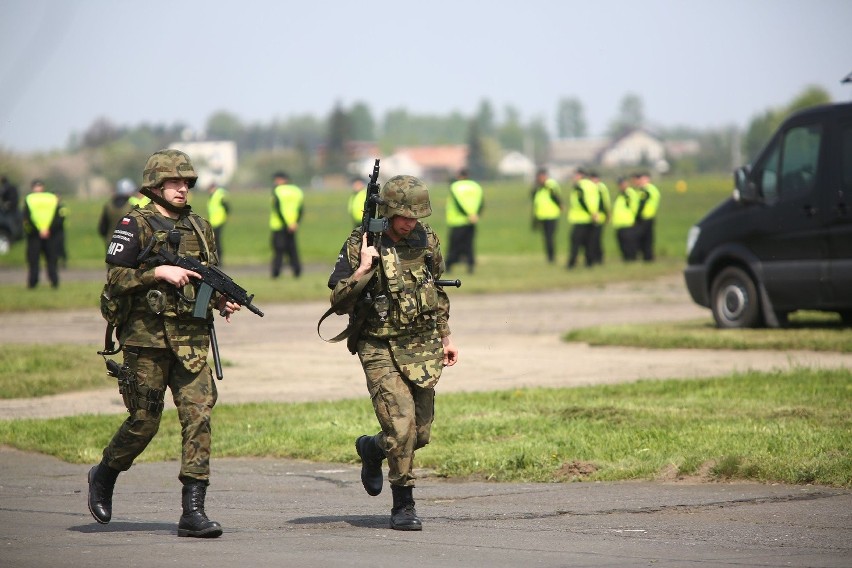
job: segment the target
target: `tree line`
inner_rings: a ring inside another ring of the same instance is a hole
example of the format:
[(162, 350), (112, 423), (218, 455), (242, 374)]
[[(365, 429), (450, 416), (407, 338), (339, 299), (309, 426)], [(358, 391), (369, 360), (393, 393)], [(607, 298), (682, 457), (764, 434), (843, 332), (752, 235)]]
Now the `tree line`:
[[(266, 173), (286, 168), (297, 181), (305, 184), (317, 174), (345, 174), (352, 142), (374, 142), (385, 155), (403, 146), (467, 144), (470, 170), (474, 178), (489, 179), (497, 176), (496, 164), (506, 151), (515, 150), (530, 156), (536, 163), (547, 163), (551, 131), (558, 138), (582, 138), (589, 135), (582, 101), (575, 97), (562, 97), (557, 103), (555, 124), (550, 130), (542, 117), (523, 118), (519, 109), (509, 104), (498, 112), (490, 101), (484, 98), (471, 116), (456, 111), (445, 114), (416, 114), (402, 108), (389, 110), (377, 119), (367, 103), (359, 101), (347, 107), (338, 102), (323, 119), (308, 114), (248, 123), (231, 111), (219, 110), (208, 117), (202, 133), (194, 133), (183, 123), (122, 126), (105, 117), (96, 119), (84, 132), (72, 134), (62, 155), (15, 156), (0, 150), (0, 169), (9, 176), (25, 175), (34, 170), (57, 191), (69, 193), (78, 190), (81, 176), (99, 176), (112, 182), (123, 177), (138, 178), (140, 166), (153, 150), (187, 138), (236, 141), (241, 162), (233, 185), (249, 187), (267, 184)], [(783, 108), (770, 108), (753, 118), (744, 132), (733, 125), (708, 129), (685, 127), (660, 128), (649, 125), (640, 95), (625, 94), (605, 133), (612, 138), (636, 128), (647, 128), (664, 140), (698, 140), (701, 153), (672, 162), (672, 172), (682, 175), (725, 171), (752, 159), (784, 118), (798, 109), (831, 101), (829, 94), (820, 87), (810, 86)]]

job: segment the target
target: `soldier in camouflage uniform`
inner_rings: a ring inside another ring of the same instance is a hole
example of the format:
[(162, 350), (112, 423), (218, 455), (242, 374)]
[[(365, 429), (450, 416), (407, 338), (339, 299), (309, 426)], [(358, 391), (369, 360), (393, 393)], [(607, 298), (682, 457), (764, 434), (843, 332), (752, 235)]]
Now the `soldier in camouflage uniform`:
[(144, 207), (132, 210), (119, 221), (112, 235), (106, 258), (109, 268), (104, 294), (122, 302), (127, 316), (117, 329), (124, 357), (122, 372), (132, 380), (133, 388), (122, 388), (123, 398), (130, 414), (103, 452), (103, 460), (89, 471), (89, 510), (99, 523), (108, 523), (111, 517), (113, 488), (118, 474), (130, 468), (135, 458), (141, 454), (158, 430), (166, 388), (171, 390), (182, 429), (182, 455), (180, 473), (183, 512), (178, 527), (178, 536), (217, 537), (222, 534), (222, 526), (206, 517), (204, 505), (210, 470), (211, 411), (217, 399), (217, 392), (207, 360), (213, 307), (224, 308), (227, 320), (240, 307), (222, 295), (211, 299), (206, 319), (193, 318), (195, 290), (190, 280), (201, 276), (195, 272), (157, 262), (154, 256), (159, 247), (167, 247), (181, 256), (189, 256), (211, 265), (218, 264), (215, 242), (209, 222), (192, 212), (187, 202), (188, 191), (195, 185), (197, 177), (188, 155), (176, 150), (161, 150), (150, 156), (144, 171), (141, 192), (153, 201)]
[(428, 190), (420, 180), (411, 176), (395, 176), (385, 183), (380, 192), (379, 215), (388, 219), (388, 227), (377, 246), (369, 246), (361, 228), (356, 228), (343, 246), (328, 284), (332, 290), (331, 301), (339, 314), (349, 313), (364, 325), (357, 332), (357, 351), (366, 376), (367, 387), (382, 431), (372, 436), (360, 436), (356, 442), (356, 450), (362, 461), (361, 479), (367, 493), (375, 497), (383, 490), (382, 461), (387, 457), (389, 470), (388, 477), (393, 495), (390, 527), (399, 530), (422, 530), (422, 524), (415, 511), (413, 461), (415, 451), (429, 443), (434, 413), (434, 389), (444, 366), (454, 365), (458, 359), (458, 351), (451, 340), (448, 323), (449, 303), (447, 294), (433, 282), (441, 277), (444, 265), (438, 237), (432, 229), (418, 220), (431, 214)]

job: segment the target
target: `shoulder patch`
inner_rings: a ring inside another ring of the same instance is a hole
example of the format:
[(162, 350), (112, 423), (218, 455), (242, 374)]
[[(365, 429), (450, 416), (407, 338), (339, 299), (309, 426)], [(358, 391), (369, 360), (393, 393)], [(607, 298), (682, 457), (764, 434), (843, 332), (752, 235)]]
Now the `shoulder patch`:
[(139, 229), (135, 215), (126, 215), (120, 219), (114, 230), (108, 246), (106, 257), (106, 262), (113, 265), (127, 267), (135, 267), (137, 264), (137, 258), (140, 251), (139, 240)]

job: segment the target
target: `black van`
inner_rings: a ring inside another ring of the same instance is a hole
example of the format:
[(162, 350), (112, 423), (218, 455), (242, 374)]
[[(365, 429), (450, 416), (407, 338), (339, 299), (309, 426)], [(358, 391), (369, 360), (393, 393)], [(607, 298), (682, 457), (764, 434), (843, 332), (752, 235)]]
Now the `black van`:
[(784, 325), (790, 312), (803, 309), (839, 312), (845, 324), (852, 324), (852, 103), (814, 107), (797, 113), (785, 121), (752, 165), (739, 168), (734, 175), (736, 189), (732, 197), (715, 208), (690, 229), (687, 241), (687, 266), (684, 272), (687, 288), (695, 302), (712, 310), (717, 326), (721, 328), (776, 327)]

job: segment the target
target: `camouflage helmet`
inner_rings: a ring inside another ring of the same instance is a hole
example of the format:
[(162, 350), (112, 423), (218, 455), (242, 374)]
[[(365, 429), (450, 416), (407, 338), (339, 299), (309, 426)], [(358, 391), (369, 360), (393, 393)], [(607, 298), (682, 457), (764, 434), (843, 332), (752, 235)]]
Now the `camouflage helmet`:
[(391, 217), (395, 215), (418, 219), (426, 217), (432, 213), (427, 186), (419, 179), (409, 175), (399, 175), (391, 178), (383, 185), (380, 191), (381, 203), (379, 210), (379, 214), (384, 217)]
[(173, 149), (164, 149), (154, 153), (148, 160), (142, 175), (143, 180), (140, 189), (149, 189), (159, 187), (168, 179), (185, 179), (188, 183), (189, 188), (193, 188), (197, 180), (197, 175), (188, 155), (181, 151)]

